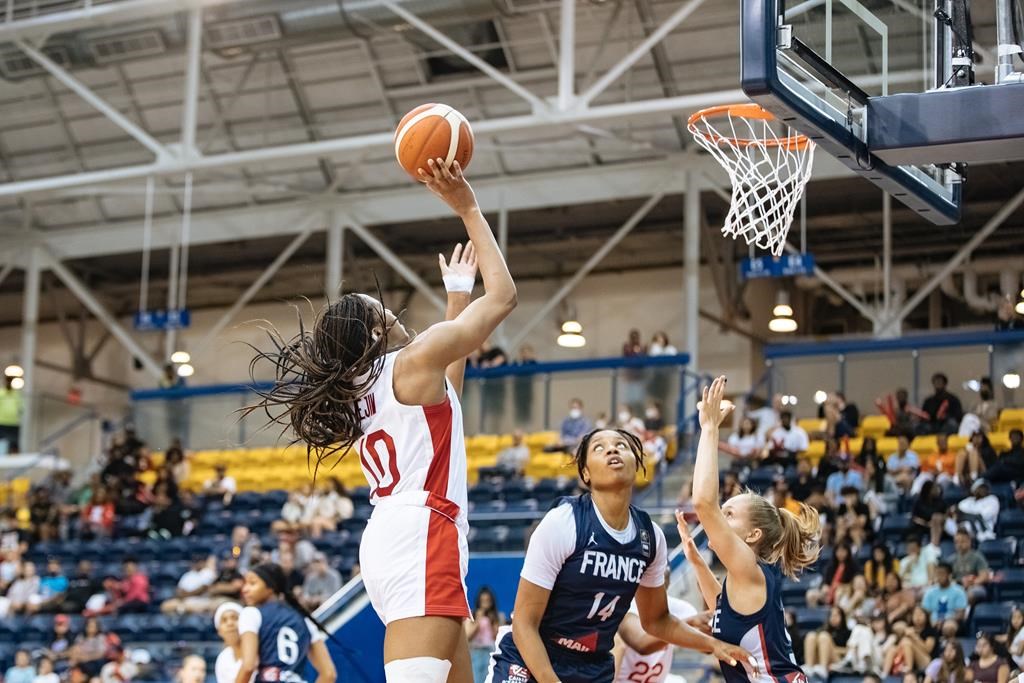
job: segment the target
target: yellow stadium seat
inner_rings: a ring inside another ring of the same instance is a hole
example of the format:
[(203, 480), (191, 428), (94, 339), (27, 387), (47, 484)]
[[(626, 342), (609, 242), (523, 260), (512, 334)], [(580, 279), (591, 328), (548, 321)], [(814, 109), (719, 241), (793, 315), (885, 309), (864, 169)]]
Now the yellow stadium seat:
[(948, 436), (948, 448), (953, 451), (959, 450), (965, 448), (970, 439), (956, 434)]
[(810, 440), (808, 449), (801, 454), (810, 460), (812, 466), (817, 466), (825, 453), (826, 447), (825, 440)]
[(861, 422), (860, 431), (862, 437), (870, 437), (878, 439), (884, 436), (887, 431), (891, 428), (891, 424), (887, 416), (881, 415), (865, 415)]
[(157, 480), (157, 471), (154, 469), (150, 469), (139, 473), (137, 477), (138, 481), (149, 487), (154, 486)]
[(896, 452), (898, 448), (898, 437), (882, 437), (877, 439), (876, 446), (877, 452), (884, 457), (888, 458), (889, 455)]
[(1009, 433), (1004, 431), (1000, 431), (998, 432), (992, 432), (988, 435), (990, 444), (997, 453), (1008, 450), (1010, 447)]
[(998, 432), (1007, 432), (1013, 429), (1020, 429), (1024, 430), (1024, 408), (1006, 408), (1001, 411), (998, 421)]
[(804, 418), (797, 421), (798, 426), (800, 427), (810, 435), (821, 434), (827, 430), (827, 424), (826, 420), (817, 418)]
[(532, 433), (526, 435), (524, 441), (531, 449), (535, 448), (542, 448), (546, 446), (552, 445), (558, 442), (559, 436), (558, 432), (552, 431), (541, 431)]
[(937, 441), (935, 435), (928, 435), (924, 436), (919, 436), (914, 439), (911, 444), (911, 449), (920, 455), (931, 455), (938, 452)]
[(848, 444), (848, 448), (851, 455), (855, 456), (859, 455), (862, 449), (863, 445), (863, 437), (854, 437), (849, 439)]

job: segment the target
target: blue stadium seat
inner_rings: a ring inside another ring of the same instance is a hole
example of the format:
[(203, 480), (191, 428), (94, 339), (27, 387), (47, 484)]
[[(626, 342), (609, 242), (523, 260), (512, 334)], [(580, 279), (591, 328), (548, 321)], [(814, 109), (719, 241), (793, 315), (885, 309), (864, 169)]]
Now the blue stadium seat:
[(167, 616), (161, 614), (155, 615), (143, 622), (139, 637), (146, 641), (165, 641), (173, 639), (178, 640), (172, 624)]
[(471, 505), (472, 512), (482, 514), (492, 514), (503, 513), (506, 508), (505, 502), (501, 500), (492, 500), (489, 499), (477, 502)]
[(762, 492), (772, 488), (774, 479), (777, 475), (777, 470), (773, 467), (761, 467), (751, 471), (748, 476), (746, 484), (749, 488)]
[(997, 580), (993, 585), (996, 599), (1003, 602), (1010, 601), (1019, 601), (1024, 600), (1024, 568), (1018, 568), (1014, 567), (1005, 569), (997, 573)]
[(1014, 496), (1015, 490), (1013, 484), (1009, 483), (999, 483), (991, 485), (991, 493), (999, 498), (1003, 508), (1011, 507), (1014, 503)]
[(534, 497), (513, 502), (506, 502), (506, 512), (510, 514), (522, 514), (536, 512), (539, 508), (539, 503)]
[(979, 546), (979, 550), (985, 557), (991, 567), (996, 570), (1009, 566), (1013, 563), (1016, 553), (1017, 542), (1015, 538), (1000, 538), (981, 542)]
[(820, 629), (825, 623), (828, 617), (829, 607), (802, 607), (794, 610), (794, 614), (799, 631), (804, 633)]
[(906, 536), (912, 530), (913, 526), (909, 514), (890, 514), (883, 518), (879, 533), (883, 539), (891, 539), (894, 541)]
[(1012, 603), (979, 603), (973, 607), (971, 615), (973, 626), (972, 630), (979, 631), (1005, 632), (1012, 608)]
[(943, 492), (944, 502), (946, 506), (954, 506), (969, 495), (967, 489), (952, 484), (948, 484), (943, 487)]
[(261, 493), (249, 491), (242, 491), (235, 495), (231, 503), (232, 508), (240, 510), (249, 510), (260, 509), (262, 506), (263, 495)]
[(499, 492), (491, 483), (480, 483), (470, 488), (468, 492), (468, 499), (470, 503), (483, 503), (499, 497)]
[(287, 491), (279, 490), (273, 490), (264, 493), (261, 500), (261, 509), (273, 509), (279, 511), (283, 506), (287, 500), (289, 495)]
[(1004, 538), (1009, 537), (1019, 537), (1024, 535), (1024, 510), (1016, 509), (1005, 510), (999, 515), (997, 527), (999, 535)]
[(532, 493), (521, 479), (514, 479), (504, 481), (500, 488), (502, 499), (508, 502), (515, 502), (530, 497)]
[(470, 538), (470, 549), (475, 552), (493, 552), (503, 549), (505, 542), (509, 536), (509, 527), (500, 526), (477, 530)]

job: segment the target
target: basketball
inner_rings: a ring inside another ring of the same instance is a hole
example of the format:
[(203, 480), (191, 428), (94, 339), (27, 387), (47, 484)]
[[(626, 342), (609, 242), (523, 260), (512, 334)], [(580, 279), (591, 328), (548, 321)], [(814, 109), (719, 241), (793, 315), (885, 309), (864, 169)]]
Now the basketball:
[(457, 160), (463, 169), (467, 168), (471, 160), (474, 146), (474, 137), (468, 121), (460, 112), (445, 104), (429, 103), (414, 108), (401, 119), (395, 134), (395, 154), (400, 165), (413, 179), (420, 180), (416, 169), (420, 168), (429, 173), (428, 159), (442, 158), (449, 169), (453, 161)]

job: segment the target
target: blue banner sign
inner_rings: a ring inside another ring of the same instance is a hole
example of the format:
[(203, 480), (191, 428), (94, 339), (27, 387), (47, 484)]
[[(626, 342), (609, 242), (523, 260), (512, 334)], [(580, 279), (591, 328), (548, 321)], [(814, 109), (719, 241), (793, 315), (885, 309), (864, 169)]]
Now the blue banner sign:
[(184, 329), (190, 327), (190, 311), (185, 309), (167, 311), (163, 310), (147, 311), (138, 311), (134, 316), (134, 328), (138, 331), (161, 331), (173, 329)]
[(778, 259), (768, 256), (743, 259), (741, 263), (741, 279), (745, 281), (753, 279), (790, 277), (813, 274), (816, 263), (812, 254), (787, 254)]

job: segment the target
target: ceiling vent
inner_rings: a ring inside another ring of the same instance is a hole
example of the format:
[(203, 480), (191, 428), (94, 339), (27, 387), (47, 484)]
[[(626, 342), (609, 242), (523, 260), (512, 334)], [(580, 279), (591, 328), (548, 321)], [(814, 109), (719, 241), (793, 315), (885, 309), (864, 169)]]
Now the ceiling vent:
[[(46, 74), (45, 70), (24, 53), (15, 49), (3, 52), (0, 56), (0, 75), (9, 80), (17, 80)], [(67, 47), (58, 45), (52, 45), (42, 48), (42, 52), (51, 60), (63, 68), (68, 68), (71, 62), (70, 53)]]
[[(508, 71), (508, 65), (494, 21), (486, 20), (456, 26), (446, 27), (445, 33), (454, 41), (464, 46), (485, 62), (499, 70)], [(429, 79), (477, 73), (477, 68), (456, 55), (442, 54), (428, 57), (425, 59)]]
[(280, 39), (282, 34), (277, 15), (264, 15), (214, 23), (206, 26), (205, 31), (204, 46), (214, 50), (220, 50), (245, 46)]
[(94, 38), (87, 43), (89, 51), (96, 63), (101, 65), (130, 59), (146, 57), (161, 54), (166, 51), (166, 46), (163, 36), (160, 31), (154, 29), (126, 34), (113, 35)]

